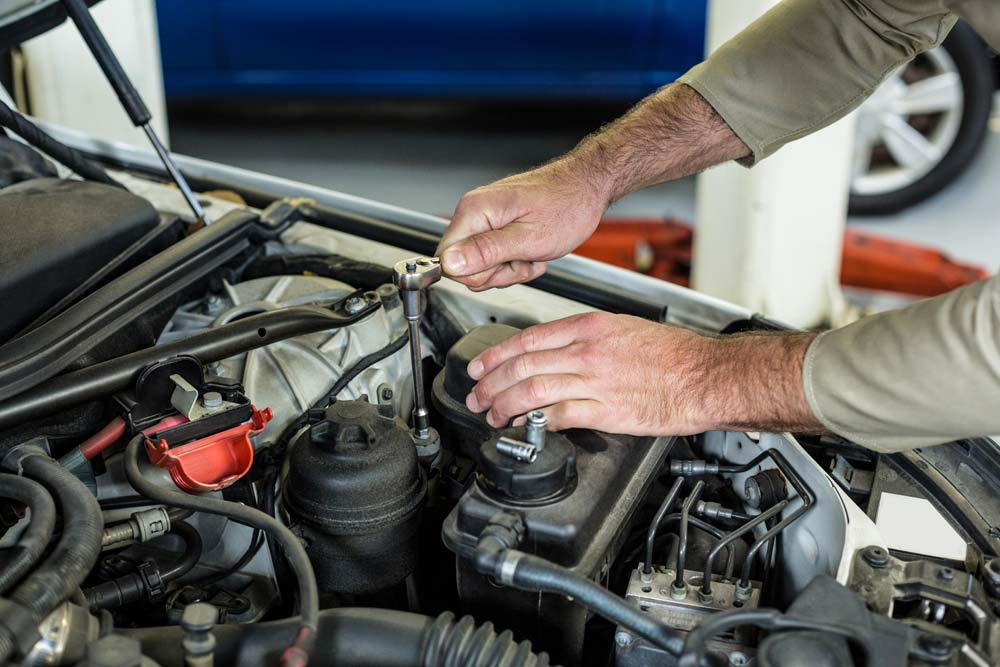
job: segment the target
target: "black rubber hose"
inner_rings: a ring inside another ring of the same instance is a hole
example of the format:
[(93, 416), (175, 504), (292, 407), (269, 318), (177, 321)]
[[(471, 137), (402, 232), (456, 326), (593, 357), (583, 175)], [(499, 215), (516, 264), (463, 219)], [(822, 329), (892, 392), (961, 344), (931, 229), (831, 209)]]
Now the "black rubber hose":
[(79, 152), (56, 140), (4, 103), (0, 101), (0, 125), (12, 131), (31, 145), (65, 166), (86, 180), (98, 182), (121, 188), (125, 187), (108, 175), (102, 168)]
[(257, 509), (219, 499), (190, 495), (156, 485), (144, 477), (139, 466), (139, 452), (144, 436), (140, 433), (130, 441), (126, 448), (124, 456), (124, 468), (127, 480), (139, 494), (161, 504), (224, 516), (232, 520), (264, 531), (282, 547), (287, 561), (296, 577), (298, 585), (298, 599), (302, 616), (298, 632), (282, 656), (281, 663), (287, 667), (305, 665), (315, 639), (319, 610), (319, 595), (313, 568), (301, 543), (291, 531), (278, 521)]
[(4, 593), (24, 576), (36, 563), (51, 539), (56, 522), (56, 508), (52, 497), (42, 485), (30, 479), (11, 474), (0, 474), (0, 498), (5, 498), (23, 503), (29, 510), (29, 524), (15, 546), (7, 550), (10, 555), (0, 568), (0, 594)]
[(677, 477), (657, 511), (648, 528), (645, 549), (645, 558), (643, 568), (644, 574), (651, 574), (652, 568), (653, 551), (658, 527), (674, 504), (684, 482), (684, 477)]
[(686, 499), (682, 507), (680, 521), (678, 550), (674, 586), (679, 589), (683, 589), (685, 585), (685, 571), (686, 561), (688, 526), (691, 509), (697, 501), (701, 494), (705, 486), (704, 482), (699, 480), (695, 485), (692, 491)]
[[(314, 661), (316, 667), (473, 667), (546, 667), (549, 663), (546, 655), (532, 652), (530, 642), (514, 642), (510, 631), (497, 633), (489, 622), (477, 626), (471, 617), (464, 617), (456, 621), (450, 612), (435, 618), (402, 611), (370, 608), (338, 608), (323, 610), (320, 614)], [(297, 622), (295, 618), (265, 623), (217, 625), (212, 632), (215, 637), (215, 664), (245, 667), (269, 667), (274, 664), (284, 645), (295, 635)], [(185, 665), (182, 629), (176, 626), (117, 631), (140, 640), (143, 654), (164, 667), (181, 667)]]
[(203, 547), (201, 536), (192, 526), (181, 521), (171, 526), (170, 533), (180, 536), (186, 545), (181, 556), (167, 568), (158, 570), (158, 582), (149, 582), (141, 572), (131, 572), (108, 581), (102, 582), (83, 591), (87, 604), (91, 610), (113, 609), (151, 597), (151, 585), (163, 589), (192, 570), (201, 558)]
[[(507, 550), (499, 553), (495, 570), (489, 574), (497, 576), (500, 581), (525, 590), (558, 594), (569, 597), (603, 617), (630, 630), (675, 656), (680, 654), (683, 646), (683, 635), (675, 632), (649, 615), (589, 579), (544, 559), (513, 550)], [(508, 577), (507, 570), (512, 570)]]
[[(80, 480), (39, 449), (31, 447), (14, 449), (3, 461), (3, 465), (41, 483), (57, 501), (62, 520), (62, 534), (52, 553), (18, 585), (8, 599), (24, 613), (30, 614), (36, 626), (50, 614), (56, 607), (73, 594), (94, 566), (101, 550), (103, 520), (100, 507), (96, 499)], [(10, 636), (10, 625), (0, 624), (0, 665), (10, 659), (18, 638)]]
[(161, 570), (160, 576), (163, 583), (168, 584), (184, 576), (194, 568), (201, 558), (203, 550), (203, 542), (200, 535), (196, 529), (186, 522), (179, 522), (171, 525), (170, 533), (180, 536), (185, 544), (185, 549), (181, 557), (174, 562), (169, 568)]

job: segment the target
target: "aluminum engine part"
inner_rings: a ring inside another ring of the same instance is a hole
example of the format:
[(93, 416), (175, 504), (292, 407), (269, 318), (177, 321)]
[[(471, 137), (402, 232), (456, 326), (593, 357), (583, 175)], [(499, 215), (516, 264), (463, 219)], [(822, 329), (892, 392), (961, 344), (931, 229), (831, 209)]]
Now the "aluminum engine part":
[[(380, 310), (355, 325), (329, 333), (323, 332), (284, 340), (209, 366), (209, 373), (239, 379), (255, 406), (272, 408), (274, 418), (257, 442), (274, 440), (298, 416), (314, 405), (357, 360), (386, 346), (405, 332), (406, 324), (397, 300), (396, 306)], [(159, 341), (163, 343), (252, 314), (284, 307), (312, 304), (341, 298), (355, 290), (345, 283), (317, 276), (272, 276), (224, 286), (226, 296), (212, 295), (178, 308)], [(337, 398), (354, 399), (366, 394), (371, 402), (391, 403), (397, 415), (409, 415), (413, 402), (406, 347), (363, 372)]]
[[(673, 629), (683, 631), (690, 631), (713, 613), (739, 608), (749, 609), (759, 606), (760, 583), (752, 580), (749, 598), (742, 599), (737, 595), (736, 584), (713, 577), (711, 600), (704, 601), (700, 594), (703, 573), (685, 569), (686, 592), (683, 598), (673, 597), (671, 587), (676, 571), (670, 568), (656, 567), (650, 580), (644, 581), (639, 569), (632, 571), (626, 594), (626, 600)], [(615, 633), (615, 664), (619, 667), (666, 665), (674, 664), (674, 657), (620, 626)], [(753, 632), (745, 628), (738, 628), (709, 641), (709, 648), (729, 654), (730, 665), (749, 665), (755, 653)]]

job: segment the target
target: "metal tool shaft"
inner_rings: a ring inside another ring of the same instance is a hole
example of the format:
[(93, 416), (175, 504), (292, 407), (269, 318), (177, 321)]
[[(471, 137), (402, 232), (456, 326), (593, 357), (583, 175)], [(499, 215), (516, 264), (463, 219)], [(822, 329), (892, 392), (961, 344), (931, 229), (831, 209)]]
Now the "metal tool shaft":
[(422, 366), (422, 355), (420, 333), (420, 324), (426, 305), (424, 290), (441, 279), (441, 268), (438, 258), (419, 257), (397, 263), (394, 267), (394, 282), (399, 289), (409, 333), (414, 395), (413, 430), (418, 438), (427, 439), (431, 433)]
[(429, 414), (427, 408), (422, 365), (422, 354), (420, 336), (420, 320), (408, 320), (408, 328), (409, 332), (411, 361), (413, 370), (414, 402), (414, 410), (413, 414), (414, 428), (419, 437), (426, 437), (429, 430)]

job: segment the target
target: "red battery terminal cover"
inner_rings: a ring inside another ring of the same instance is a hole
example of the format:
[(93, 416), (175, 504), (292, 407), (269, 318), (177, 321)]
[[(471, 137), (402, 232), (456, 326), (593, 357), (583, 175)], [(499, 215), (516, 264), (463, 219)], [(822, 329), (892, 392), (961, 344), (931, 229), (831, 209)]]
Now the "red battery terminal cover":
[(228, 487), (248, 472), (253, 462), (254, 450), (250, 437), (261, 432), (274, 415), (269, 407), (259, 411), (253, 406), (250, 421), (218, 433), (172, 448), (164, 438), (159, 438), (155, 443), (148, 437), (145, 442), (147, 453), (151, 462), (155, 465), (168, 470), (175, 484), (182, 490), (193, 493), (202, 493), (216, 491)]

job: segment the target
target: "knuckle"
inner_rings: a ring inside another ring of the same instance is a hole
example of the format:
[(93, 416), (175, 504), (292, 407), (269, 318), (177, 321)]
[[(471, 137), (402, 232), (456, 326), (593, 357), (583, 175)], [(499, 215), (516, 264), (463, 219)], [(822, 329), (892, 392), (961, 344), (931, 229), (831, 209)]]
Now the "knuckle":
[(548, 380), (541, 376), (535, 376), (526, 381), (525, 389), (525, 393), (532, 403), (536, 405), (543, 403), (549, 394), (550, 384)]
[(512, 363), (512, 370), (515, 378), (519, 380), (529, 378), (533, 373), (533, 366), (529, 357), (522, 355), (514, 359)]
[(486, 405), (493, 399), (492, 390), (488, 383), (484, 381), (479, 383), (474, 387), (473, 392), (480, 405)]
[(539, 331), (536, 327), (530, 327), (522, 331), (517, 337), (521, 349), (526, 352), (536, 350), (541, 343), (541, 338)]
[(471, 241), (480, 257), (485, 264), (491, 266), (496, 263), (500, 254), (500, 250), (494, 236), (486, 234), (472, 237)]

